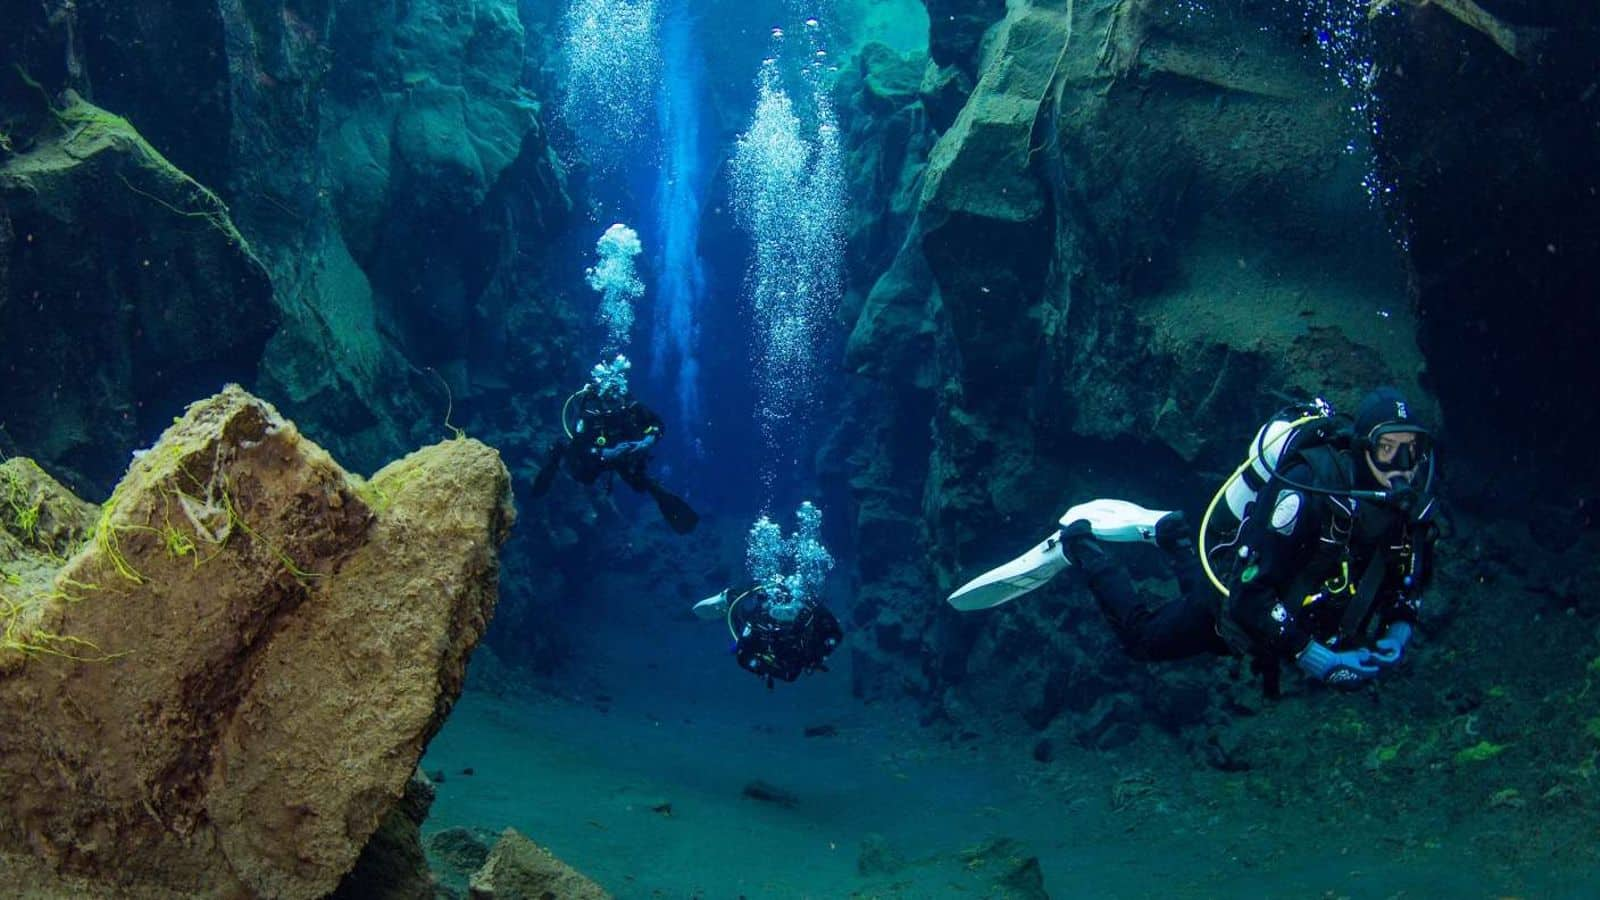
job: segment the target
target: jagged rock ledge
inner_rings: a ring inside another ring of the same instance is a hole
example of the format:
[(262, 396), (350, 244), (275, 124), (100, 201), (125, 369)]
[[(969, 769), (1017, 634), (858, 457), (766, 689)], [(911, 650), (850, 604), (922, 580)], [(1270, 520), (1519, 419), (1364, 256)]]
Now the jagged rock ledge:
[(0, 470), (6, 505), (0, 544), (0, 628), (0, 881), (36, 896), (226, 896), (321, 897), (333, 891), (402, 794), (421, 754), (461, 690), (465, 664), (495, 607), (499, 548), (514, 519), (507, 471), (495, 450), (471, 439), (450, 440), (415, 452), (364, 481), (349, 475), (270, 406), (235, 386), (194, 405), (136, 460), (97, 515), (29, 462), (11, 459)]

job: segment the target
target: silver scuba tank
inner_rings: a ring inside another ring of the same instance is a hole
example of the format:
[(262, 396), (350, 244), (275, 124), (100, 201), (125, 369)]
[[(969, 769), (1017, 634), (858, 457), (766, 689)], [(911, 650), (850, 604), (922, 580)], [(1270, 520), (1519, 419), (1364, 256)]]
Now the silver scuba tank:
[(1248, 463), (1227, 485), (1224, 495), (1226, 504), (1236, 521), (1243, 521), (1250, 505), (1278, 468), (1278, 463), (1295, 445), (1302, 429), (1310, 422), (1324, 420), (1334, 415), (1333, 406), (1319, 398), (1303, 406), (1289, 408), (1280, 412), (1258, 429), (1248, 449)]

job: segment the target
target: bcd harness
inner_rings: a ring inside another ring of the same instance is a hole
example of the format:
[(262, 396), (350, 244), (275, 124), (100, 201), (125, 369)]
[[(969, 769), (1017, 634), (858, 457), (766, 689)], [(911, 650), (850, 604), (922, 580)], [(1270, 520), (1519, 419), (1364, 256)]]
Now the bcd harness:
[[(571, 404), (577, 399), (594, 393), (592, 386), (586, 386), (570, 395), (563, 405), (561, 417), (563, 427), (569, 439), (576, 440), (578, 434), (593, 434), (592, 445), (598, 448), (606, 448), (617, 431), (628, 431), (630, 426), (637, 426), (636, 416), (628, 415), (635, 409), (635, 403), (620, 408), (586, 407), (581, 409), (576, 425), (569, 424), (568, 420)], [(634, 440), (661, 432), (660, 427), (654, 424), (647, 424)]]

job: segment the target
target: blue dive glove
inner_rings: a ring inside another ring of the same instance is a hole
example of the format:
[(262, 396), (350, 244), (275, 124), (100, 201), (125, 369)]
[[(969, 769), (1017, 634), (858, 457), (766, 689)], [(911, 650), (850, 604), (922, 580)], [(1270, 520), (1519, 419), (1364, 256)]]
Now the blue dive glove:
[(1311, 679), (1335, 686), (1350, 686), (1375, 677), (1380, 670), (1373, 652), (1363, 648), (1345, 651), (1335, 651), (1313, 639), (1297, 658), (1297, 665)]
[(1405, 648), (1413, 632), (1412, 626), (1406, 622), (1393, 622), (1374, 644), (1373, 661), (1382, 666), (1391, 666), (1400, 662)]

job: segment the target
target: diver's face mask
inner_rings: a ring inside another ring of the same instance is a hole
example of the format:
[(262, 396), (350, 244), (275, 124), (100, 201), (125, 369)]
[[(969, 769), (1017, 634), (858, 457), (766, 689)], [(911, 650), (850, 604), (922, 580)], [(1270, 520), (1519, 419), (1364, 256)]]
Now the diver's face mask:
[(1425, 502), (1424, 496), (1431, 489), (1433, 478), (1433, 454), (1431, 437), (1425, 432), (1417, 430), (1399, 430), (1385, 431), (1380, 427), (1369, 440), (1366, 458), (1371, 474), (1380, 486), (1391, 493), (1391, 499), (1399, 505), (1409, 508)]
[(1428, 452), (1425, 435), (1417, 432), (1405, 432), (1396, 431), (1380, 434), (1374, 439), (1370, 453), (1374, 469), (1380, 473), (1414, 473)]

